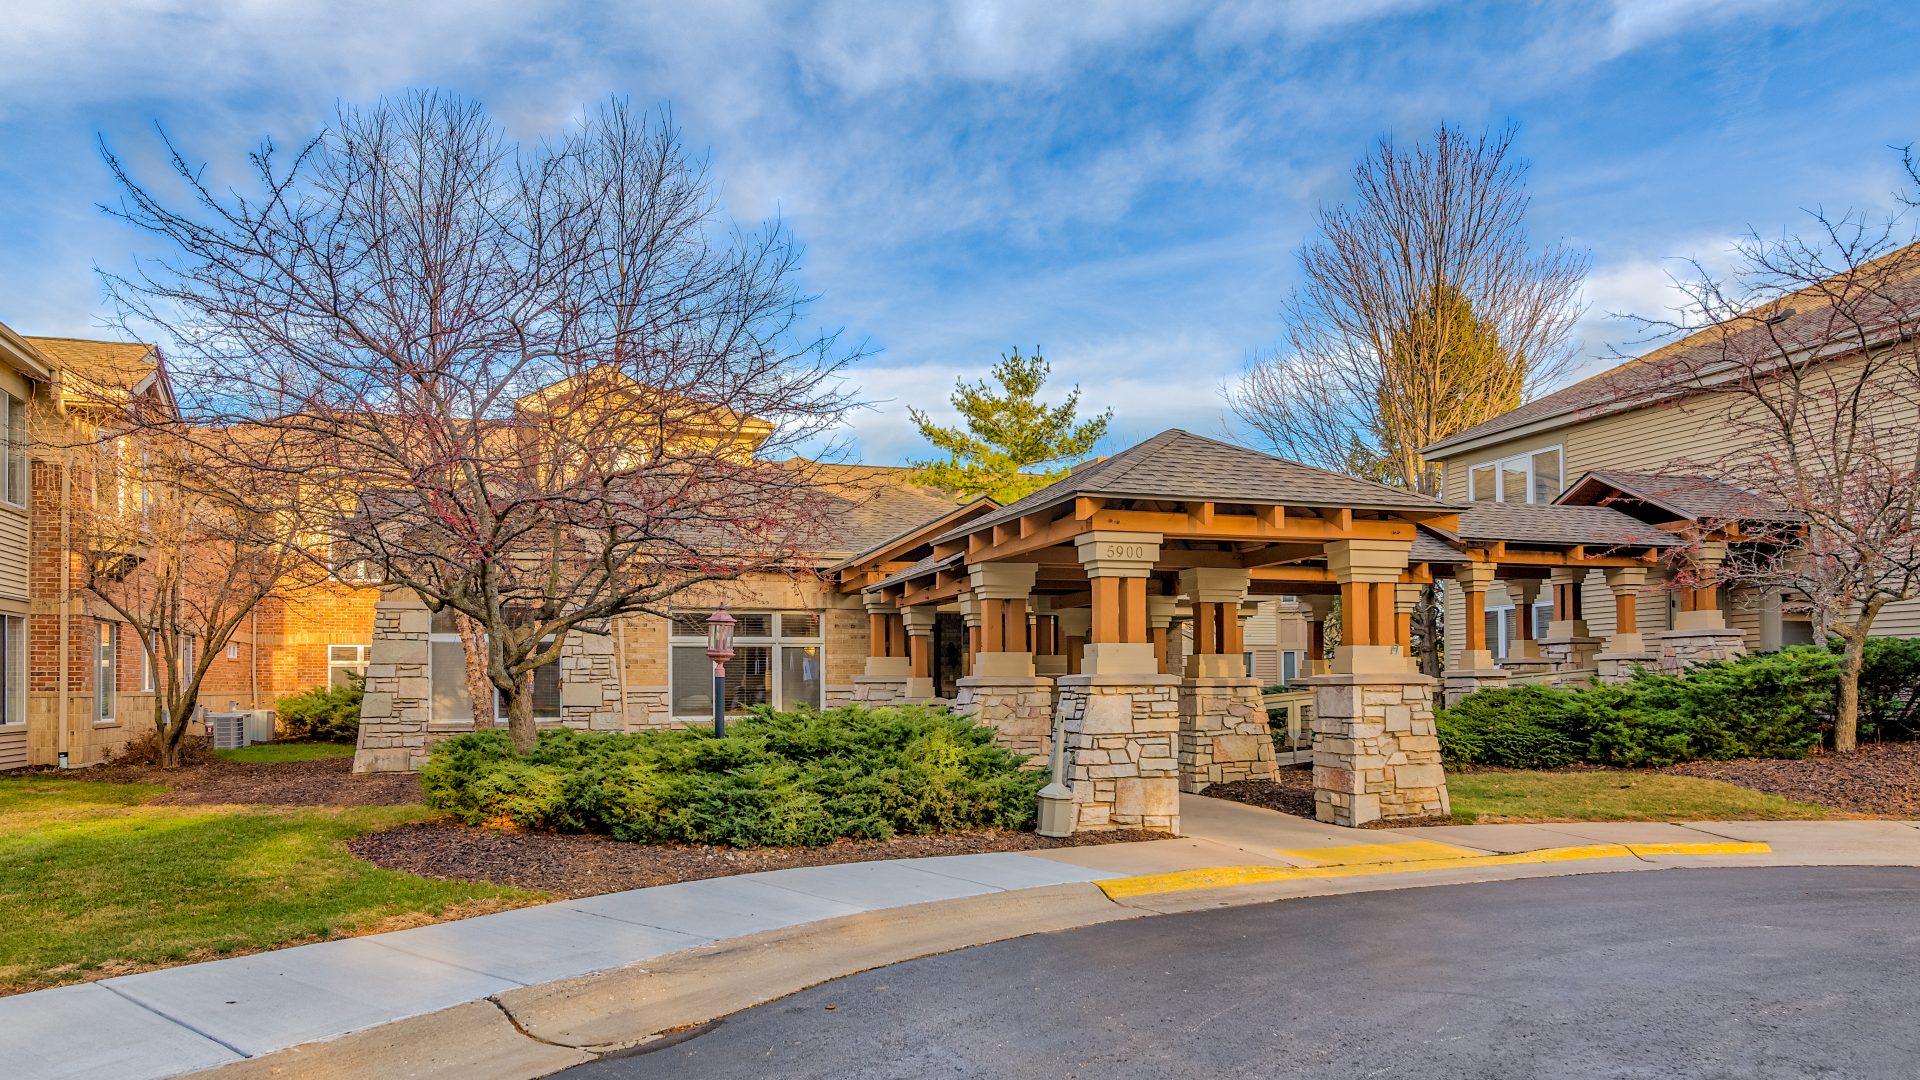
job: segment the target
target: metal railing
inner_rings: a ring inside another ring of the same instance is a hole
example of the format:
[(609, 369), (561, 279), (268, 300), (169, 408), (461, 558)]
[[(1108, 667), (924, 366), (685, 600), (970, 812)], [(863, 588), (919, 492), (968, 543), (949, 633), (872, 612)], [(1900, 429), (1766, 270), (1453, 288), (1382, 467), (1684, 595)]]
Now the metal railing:
[(1283, 765), (1310, 762), (1312, 755), (1312, 721), (1315, 691), (1303, 689), (1271, 692), (1262, 695), (1277, 761)]

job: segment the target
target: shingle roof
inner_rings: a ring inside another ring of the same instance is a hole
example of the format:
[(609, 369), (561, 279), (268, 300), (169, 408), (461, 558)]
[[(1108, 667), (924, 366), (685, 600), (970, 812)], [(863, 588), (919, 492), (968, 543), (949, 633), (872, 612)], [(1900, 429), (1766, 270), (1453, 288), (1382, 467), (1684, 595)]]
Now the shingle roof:
[[(1443, 456), (1450, 448), (1561, 416), (1570, 422), (1614, 414), (1687, 395), (1697, 386), (1696, 375), (1729, 345), (1719, 329), (1709, 327), (1441, 440), (1422, 450), (1430, 456)], [(1819, 295), (1819, 286), (1813, 286), (1755, 309), (1747, 314), (1776, 312), (1775, 320), (1756, 319), (1733, 340), (1749, 334), (1756, 343), (1771, 338), (1808, 347), (1826, 344), (1834, 337), (1834, 310)], [(1876, 261), (1888, 274), (1877, 282), (1882, 316), (1898, 308), (1909, 321), (1920, 307), (1920, 243), (1894, 251)], [(1870, 321), (1876, 313), (1863, 305), (1860, 311)]]
[(123, 401), (124, 395), (157, 370), (157, 350), (153, 344), (78, 339), (22, 336), (56, 367), (77, 377), (84, 391), (110, 400), (117, 395)]
[(929, 556), (864, 588), (863, 592), (872, 591), (910, 580), (916, 579), (936, 570), (960, 563), (964, 557), (960, 552), (944, 557)]
[(1445, 564), (1464, 563), (1470, 561), (1467, 556), (1455, 548), (1440, 536), (1423, 526), (1417, 526), (1415, 537), (1409, 556), (1409, 561), (1415, 563), (1441, 563)]
[[(997, 509), (998, 504), (989, 497), (981, 496), (965, 504), (957, 505), (947, 502), (943, 513), (931, 518), (924, 518), (894, 532), (827, 568), (828, 572), (836, 571), (863, 560), (877, 552), (896, 546), (900, 540), (912, 534), (946, 522), (959, 519), (966, 516)], [(923, 539), (922, 543), (931, 542)]]
[(1631, 547), (1668, 547), (1678, 545), (1678, 538), (1611, 507), (1546, 504), (1513, 504), (1486, 501), (1473, 503), (1461, 513), (1459, 532), (1463, 539), (1474, 541), (1505, 541), (1525, 544), (1584, 545), (1608, 548)]
[(1797, 521), (1802, 516), (1755, 493), (1712, 477), (1694, 475), (1606, 470), (1589, 470), (1561, 496), (1562, 500), (1579, 499), (1574, 505), (1593, 505), (1590, 487), (1603, 485), (1621, 493), (1666, 509), (1678, 516), (1694, 520), (1709, 519), (1728, 521)]
[(1364, 509), (1407, 509), (1447, 511), (1450, 505), (1416, 494), (1292, 462), (1238, 446), (1172, 428), (1113, 456), (1082, 465), (1062, 479), (998, 511), (962, 525), (938, 540), (962, 536), (1078, 496), (1349, 507)]
[(832, 538), (822, 556), (842, 557), (871, 549), (903, 533), (954, 511), (953, 501), (917, 483), (914, 470), (894, 467), (820, 464), (813, 466), (835, 503), (830, 509)]

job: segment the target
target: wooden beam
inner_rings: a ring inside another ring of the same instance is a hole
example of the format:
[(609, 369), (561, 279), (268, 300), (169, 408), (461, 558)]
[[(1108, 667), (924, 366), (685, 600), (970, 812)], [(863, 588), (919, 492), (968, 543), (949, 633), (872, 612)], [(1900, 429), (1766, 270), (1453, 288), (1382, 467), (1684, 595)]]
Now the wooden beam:
[(1172, 539), (1214, 540), (1258, 539), (1276, 541), (1323, 542), (1350, 538), (1412, 540), (1415, 535), (1414, 523), (1402, 520), (1373, 520), (1351, 521), (1343, 527), (1338, 520), (1289, 518), (1278, 528), (1267, 527), (1254, 515), (1218, 514), (1208, 526), (1197, 529), (1192, 526), (1188, 515), (1139, 511), (1101, 510), (1085, 523), (1086, 528), (1157, 533)]
[(1322, 566), (1279, 566), (1254, 568), (1248, 571), (1250, 581), (1276, 582), (1330, 583), (1336, 580), (1331, 571)]
[(1258, 567), (1297, 561), (1318, 556), (1324, 552), (1324, 546), (1316, 544), (1278, 543), (1262, 545), (1238, 557), (1238, 566), (1250, 569)]
[(1196, 530), (1202, 530), (1213, 522), (1215, 515), (1215, 504), (1209, 501), (1187, 504), (1187, 515), (1192, 527)]
[(1082, 521), (1090, 520), (1105, 504), (1105, 500), (1101, 498), (1081, 496), (1075, 499), (1073, 518)]
[(1285, 507), (1276, 505), (1267, 507), (1261, 507), (1256, 510), (1256, 517), (1264, 527), (1274, 530), (1279, 530), (1284, 526), (1286, 515)]
[[(1087, 523), (1073, 516), (1065, 516), (1036, 526), (1023, 537), (1010, 537), (1003, 542), (970, 547), (966, 562), (971, 563), (1006, 560), (1036, 552), (1067, 542), (1074, 536), (1088, 529)], [(984, 538), (984, 534), (976, 533), (974, 537)]]

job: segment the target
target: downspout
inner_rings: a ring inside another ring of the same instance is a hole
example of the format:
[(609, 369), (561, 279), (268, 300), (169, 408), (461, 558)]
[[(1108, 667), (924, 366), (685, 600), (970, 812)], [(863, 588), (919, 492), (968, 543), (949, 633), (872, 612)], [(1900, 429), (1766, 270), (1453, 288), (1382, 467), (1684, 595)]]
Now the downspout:
[(620, 715), (623, 731), (634, 731), (631, 721), (629, 697), (627, 692), (626, 681), (629, 643), (627, 619), (615, 616), (618, 655), (615, 674), (615, 681), (619, 688), (620, 700)]
[(258, 611), (257, 606), (249, 612), (249, 709), (259, 709), (258, 676), (258, 640), (257, 625)]
[(70, 520), (72, 489), (71, 479), (72, 461), (70, 448), (62, 448), (62, 492), (60, 508), (60, 612), (58, 650), (59, 681), (57, 703), (57, 738), (58, 766), (63, 769), (70, 767), (70, 703), (71, 678), (70, 663), (71, 579)]

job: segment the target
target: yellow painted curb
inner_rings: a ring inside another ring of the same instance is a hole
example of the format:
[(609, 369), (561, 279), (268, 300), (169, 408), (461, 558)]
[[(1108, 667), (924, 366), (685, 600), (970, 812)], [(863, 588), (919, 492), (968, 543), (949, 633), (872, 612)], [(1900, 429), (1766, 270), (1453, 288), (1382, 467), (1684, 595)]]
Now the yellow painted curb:
[(1676, 843), (1628, 844), (1629, 850), (1637, 856), (1676, 855), (1706, 855), (1767, 854), (1772, 852), (1770, 845), (1763, 842), (1709, 842), (1691, 843)]
[(1410, 841), (1317, 848), (1277, 850), (1278, 855), (1329, 865), (1338, 865), (1417, 861), (1476, 856), (1484, 852), (1433, 841), (1415, 840)]
[(1542, 849), (1516, 853), (1307, 867), (1253, 866), (1217, 867), (1102, 880), (1094, 882), (1110, 899), (1277, 882), (1311, 880), (1442, 870), (1636, 857), (1648, 855), (1770, 853), (1769, 845), (1732, 842), (1688, 844), (1598, 844)]

